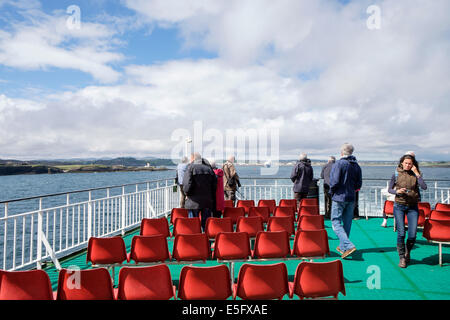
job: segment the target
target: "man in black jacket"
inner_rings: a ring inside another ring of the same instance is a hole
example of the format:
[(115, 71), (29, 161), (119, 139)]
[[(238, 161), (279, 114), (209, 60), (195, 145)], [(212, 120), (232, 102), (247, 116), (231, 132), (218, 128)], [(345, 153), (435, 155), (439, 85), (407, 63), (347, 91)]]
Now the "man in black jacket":
[(215, 199), (217, 183), (217, 179), (215, 174), (210, 165), (205, 161), (204, 161), (199, 153), (195, 153), (191, 155), (191, 161), (185, 172), (183, 180), (183, 189), (187, 197), (185, 204), (185, 208), (189, 210), (189, 217), (198, 217), (201, 210), (201, 221), (203, 230), (205, 231), (206, 221), (211, 215), (211, 211), (215, 206)]
[(313, 169), (311, 165), (311, 161), (307, 157), (307, 153), (302, 153), (299, 159), (293, 169), (291, 173), (290, 179), (294, 184), (293, 189), (294, 193), (294, 197), (297, 201), (298, 205), (302, 199), (307, 197), (309, 190), (310, 185), (313, 179)]
[(332, 201), (331, 196), (329, 192), (330, 188), (330, 174), (332, 167), (336, 160), (335, 156), (330, 156), (328, 163), (323, 166), (321, 173), (321, 177), (323, 180), (323, 184), (325, 203), (325, 218), (330, 220), (331, 216), (331, 211)]

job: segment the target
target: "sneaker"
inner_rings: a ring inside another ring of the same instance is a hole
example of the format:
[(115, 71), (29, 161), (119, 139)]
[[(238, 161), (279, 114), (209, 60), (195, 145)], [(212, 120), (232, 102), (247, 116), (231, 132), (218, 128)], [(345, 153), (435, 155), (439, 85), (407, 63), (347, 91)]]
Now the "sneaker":
[(383, 219), (383, 221), (381, 225), (381, 227), (382, 227), (386, 228), (387, 226), (387, 219)]
[(340, 248), (339, 246), (335, 249), (342, 255), (344, 253)]
[(354, 246), (353, 248), (346, 250), (343, 254), (342, 252), (341, 258), (345, 258), (350, 255), (356, 251), (356, 249)]

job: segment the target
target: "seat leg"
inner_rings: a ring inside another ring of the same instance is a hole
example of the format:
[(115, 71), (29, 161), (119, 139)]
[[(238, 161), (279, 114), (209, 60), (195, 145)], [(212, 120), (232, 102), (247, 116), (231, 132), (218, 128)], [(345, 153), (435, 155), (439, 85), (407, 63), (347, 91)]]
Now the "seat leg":
[(439, 264), (442, 268), (442, 259), (443, 261), (442, 254), (442, 243), (440, 243), (438, 244), (439, 256)]

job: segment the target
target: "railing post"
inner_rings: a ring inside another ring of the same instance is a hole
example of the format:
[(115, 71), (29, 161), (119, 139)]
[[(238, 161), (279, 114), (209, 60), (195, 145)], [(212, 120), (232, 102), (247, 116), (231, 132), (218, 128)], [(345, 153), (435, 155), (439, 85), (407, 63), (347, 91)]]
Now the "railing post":
[(87, 235), (88, 241), (92, 236), (92, 204), (91, 202), (92, 198), (91, 191), (89, 191), (88, 206), (88, 216), (87, 231)]
[(434, 198), (435, 202), (436, 202), (438, 198), (437, 189), (437, 181), (435, 181), (435, 187), (434, 185), (435, 193), (435, 200)]
[(150, 188), (149, 183), (147, 183), (146, 196), (146, 218), (150, 218)]
[(125, 229), (126, 215), (126, 201), (125, 192), (125, 188), (123, 185), (122, 190), (122, 198), (121, 215), (121, 231), (122, 237), (125, 233)]
[(43, 221), (42, 202), (42, 198), (40, 198), (39, 201), (38, 223), (37, 230), (37, 269), (41, 269), (42, 267), (41, 263), (42, 257), (42, 231)]
[(5, 203), (5, 217), (4, 234), (3, 253), (3, 270), (6, 270), (6, 266), (7, 250), (6, 252), (7, 246), (7, 236), (8, 212), (8, 203)]

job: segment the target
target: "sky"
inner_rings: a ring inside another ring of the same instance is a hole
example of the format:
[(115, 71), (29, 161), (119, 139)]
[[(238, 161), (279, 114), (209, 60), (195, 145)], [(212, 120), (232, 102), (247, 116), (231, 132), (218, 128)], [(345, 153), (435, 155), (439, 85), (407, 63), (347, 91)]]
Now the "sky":
[(312, 159), (325, 159), (331, 155), (339, 156), (340, 145), (346, 142), (354, 144), (356, 158), (363, 160), (396, 160), (407, 151), (414, 150), (419, 160), (450, 161), (450, 95), (450, 2), (446, 0), (316, 0), (214, 0), (130, 0), (76, 1), (0, 0), (0, 159), (58, 159), (129, 156), (136, 157), (177, 157), (183, 154), (185, 134), (195, 139), (190, 149), (223, 158), (233, 153), (250, 158), (252, 153), (268, 158), (292, 159), (304, 152)]

